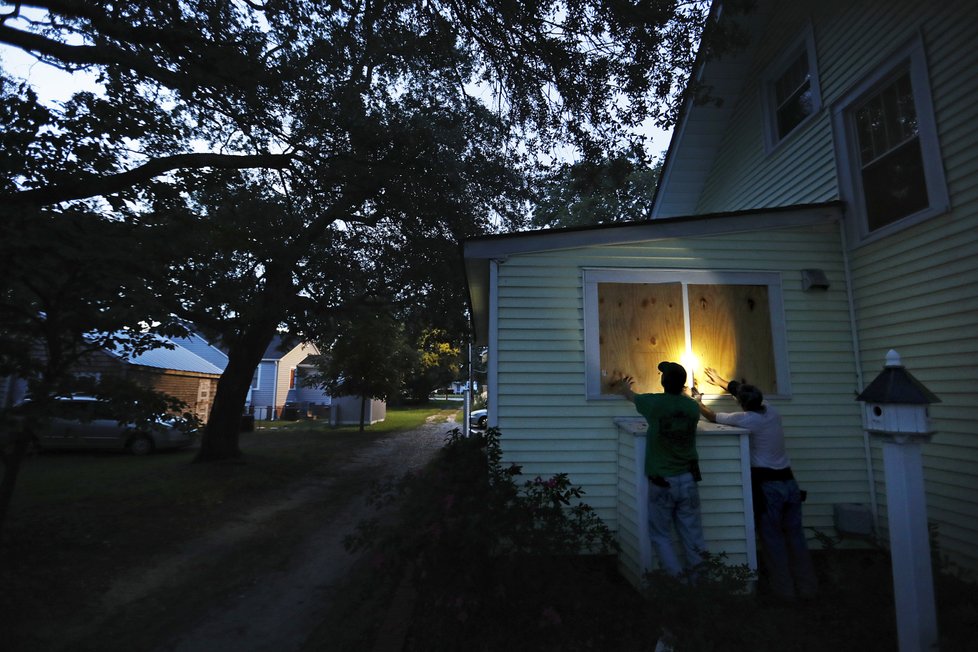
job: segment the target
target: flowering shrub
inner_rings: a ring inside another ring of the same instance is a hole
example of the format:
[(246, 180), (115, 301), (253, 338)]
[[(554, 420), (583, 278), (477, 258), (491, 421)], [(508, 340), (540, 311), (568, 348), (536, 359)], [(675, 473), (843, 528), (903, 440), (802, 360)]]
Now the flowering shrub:
[(576, 649), (573, 644), (590, 637), (601, 650), (600, 638), (613, 631), (606, 627), (587, 627), (591, 601), (602, 599), (602, 587), (614, 585), (614, 594), (621, 592), (621, 582), (606, 556), (618, 549), (612, 534), (591, 507), (581, 501), (584, 491), (572, 484), (567, 474), (523, 479), (520, 466), (502, 464), (498, 430), (490, 429), (483, 436), (464, 437), (456, 429), (434, 461), (423, 471), (378, 485), (370, 499), (377, 506), (396, 504), (396, 509), (361, 525), (347, 543), (351, 551), (372, 551), (377, 570), (398, 573), (410, 568), (418, 596), (409, 647), (417, 650), (462, 649)]

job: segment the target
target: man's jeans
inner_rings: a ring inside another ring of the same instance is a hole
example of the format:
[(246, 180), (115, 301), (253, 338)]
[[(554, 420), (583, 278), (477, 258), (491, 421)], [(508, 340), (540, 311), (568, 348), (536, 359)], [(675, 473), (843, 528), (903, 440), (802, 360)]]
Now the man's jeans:
[(705, 541), (701, 522), (699, 493), (691, 472), (666, 478), (670, 487), (660, 487), (650, 482), (648, 496), (648, 524), (651, 543), (664, 571), (674, 576), (682, 575), (683, 570), (672, 544), (671, 530), (674, 525), (684, 551), (686, 569), (690, 571), (703, 561), (701, 551), (705, 550)]
[(796, 481), (792, 479), (781, 481), (764, 481), (761, 486), (765, 505), (757, 505), (757, 529), (761, 539), (763, 560), (768, 573), (772, 592), (778, 597), (790, 599), (796, 597), (809, 598), (815, 596), (817, 589), (817, 581), (802, 525), (802, 509), (801, 492)]

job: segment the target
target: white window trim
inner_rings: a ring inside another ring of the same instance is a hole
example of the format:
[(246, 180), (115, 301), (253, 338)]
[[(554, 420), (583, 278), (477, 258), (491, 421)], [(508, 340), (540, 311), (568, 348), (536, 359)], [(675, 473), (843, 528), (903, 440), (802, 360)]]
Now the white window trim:
[[(781, 54), (769, 64), (761, 76), (761, 96), (765, 152), (769, 154), (794, 137), (804, 129), (822, 109), (822, 102), (814, 35), (814, 31), (810, 22)], [(775, 83), (798, 57), (802, 51), (806, 51), (809, 65), (810, 82), (813, 100), (812, 112), (783, 137), (779, 138), (777, 123), (777, 108), (774, 87)]]
[(261, 385), (261, 363), (256, 368), (250, 387), (250, 389), (255, 390), (259, 389)]
[[(876, 241), (948, 211), (950, 203), (940, 150), (923, 39), (918, 33), (876, 65), (871, 73), (860, 80), (832, 105), (831, 110), (840, 195), (847, 205), (847, 227), (851, 242), (856, 246)], [(858, 145), (851, 109), (860, 104), (863, 99), (890, 81), (908, 61), (913, 92), (929, 207), (870, 232), (868, 227), (858, 163)]]
[(749, 271), (722, 271), (630, 268), (584, 268), (582, 272), (584, 307), (585, 367), (585, 391), (587, 400), (616, 400), (617, 396), (601, 395), (601, 384), (598, 295), (597, 287), (599, 283), (682, 283), (683, 289), (686, 351), (691, 352), (691, 341), (687, 294), (687, 285), (763, 285), (767, 287), (771, 322), (772, 341), (778, 392), (769, 397), (782, 399), (791, 397), (785, 314), (782, 287), (782, 276), (780, 272)]

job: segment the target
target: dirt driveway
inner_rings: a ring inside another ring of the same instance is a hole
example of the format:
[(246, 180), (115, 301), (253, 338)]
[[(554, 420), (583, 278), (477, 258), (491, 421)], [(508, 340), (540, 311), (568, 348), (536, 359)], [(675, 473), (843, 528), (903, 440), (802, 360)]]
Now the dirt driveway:
[[(154, 645), (146, 648), (161, 652), (188, 652), (224, 650), (243, 652), (302, 650), (310, 633), (326, 618), (340, 586), (357, 559), (346, 552), (342, 542), (362, 518), (374, 512), (365, 505), (364, 492), (372, 481), (421, 467), (434, 455), (456, 424), (439, 420), (412, 431), (402, 432), (377, 440), (329, 477), (317, 476), (298, 480), (278, 502), (266, 503), (164, 559), (154, 559), (152, 565), (132, 571), (115, 582), (103, 598), (102, 612), (109, 619), (152, 618), (151, 608), (200, 591), (211, 596), (191, 614), (185, 613), (176, 627), (171, 616), (165, 630), (158, 631)], [(90, 629), (78, 649), (99, 649), (99, 643), (114, 648), (119, 641), (109, 641), (112, 625)], [(242, 564), (229, 561), (241, 557), (243, 549), (263, 546), (270, 554), (244, 564), (253, 571), (241, 573)], [(226, 573), (218, 567), (230, 563)]]

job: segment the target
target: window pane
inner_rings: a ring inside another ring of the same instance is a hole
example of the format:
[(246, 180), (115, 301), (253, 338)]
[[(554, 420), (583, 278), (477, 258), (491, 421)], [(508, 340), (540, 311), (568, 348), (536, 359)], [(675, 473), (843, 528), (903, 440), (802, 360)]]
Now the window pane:
[(812, 94), (808, 81), (805, 85), (787, 102), (778, 108), (777, 116), (778, 126), (778, 135), (781, 139), (788, 134), (810, 114), (813, 108), (812, 99)]
[(923, 167), (923, 162), (918, 137), (908, 142), (867, 166), (862, 170), (863, 190), (865, 198), (868, 226), (871, 231), (887, 225), (901, 218), (925, 209), (928, 205), (928, 199)]
[(638, 390), (645, 392), (661, 391), (657, 366), (660, 361), (668, 360), (679, 361), (685, 349), (685, 331), (681, 283), (650, 284), (598, 283), (599, 350), (601, 375), (601, 394), (611, 394), (607, 384), (616, 374), (625, 373), (634, 377)]
[[(778, 393), (770, 310), (767, 285), (688, 285), (691, 340), (692, 351), (698, 357), (700, 368), (713, 367), (724, 377), (730, 379), (746, 379), (767, 394)], [(705, 376), (697, 375), (697, 383), (702, 391), (706, 389)]]
[(807, 53), (803, 52), (782, 75), (776, 82), (775, 87), (776, 97), (776, 101), (779, 105), (783, 103), (789, 98), (796, 95), (798, 88), (807, 83), (809, 78)]
[(861, 172), (868, 227), (872, 231), (926, 208), (928, 199), (919, 139), (917, 118), (909, 70), (904, 70), (900, 75), (872, 96), (855, 112), (856, 130), (862, 168)]
[(803, 52), (774, 84), (778, 137), (782, 138), (791, 131), (809, 115), (813, 112), (814, 106), (807, 53)]
[(864, 165), (900, 146), (909, 139), (916, 136), (918, 132), (915, 106), (913, 100), (913, 93), (908, 72), (904, 72), (901, 76), (880, 90), (855, 111), (855, 115), (861, 160)]

